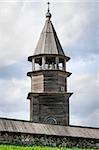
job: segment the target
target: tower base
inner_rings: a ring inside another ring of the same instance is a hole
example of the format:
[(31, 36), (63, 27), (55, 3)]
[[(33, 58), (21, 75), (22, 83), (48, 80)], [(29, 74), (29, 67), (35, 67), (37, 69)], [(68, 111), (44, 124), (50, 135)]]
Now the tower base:
[(63, 125), (69, 125), (69, 97), (70, 97), (72, 93), (29, 93), (28, 97), (30, 100), (30, 120), (36, 123), (52, 124)]

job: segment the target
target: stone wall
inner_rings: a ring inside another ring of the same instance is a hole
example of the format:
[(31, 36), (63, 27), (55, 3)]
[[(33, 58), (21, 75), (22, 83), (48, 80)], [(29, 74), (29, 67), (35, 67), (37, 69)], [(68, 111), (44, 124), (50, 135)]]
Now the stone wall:
[(97, 141), (93, 139), (92, 140), (90, 139), (75, 138), (67, 137), (50, 136), (42, 135), (38, 135), (28, 134), (18, 133), (4, 132), (0, 132), (0, 144), (7, 144), (22, 145), (26, 145), (30, 146), (35, 145), (51, 146), (56, 147), (54, 146), (61, 147), (73, 147), (88, 148), (96, 148), (96, 143), (99, 143), (99, 141)]

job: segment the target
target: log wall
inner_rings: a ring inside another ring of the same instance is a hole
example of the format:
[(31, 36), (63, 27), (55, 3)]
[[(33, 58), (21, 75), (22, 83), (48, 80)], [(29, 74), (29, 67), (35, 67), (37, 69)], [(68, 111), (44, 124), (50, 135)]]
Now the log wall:
[(40, 72), (32, 73), (31, 78), (31, 92), (36, 92), (38, 93), (43, 92), (41, 93), (46, 92), (66, 92), (67, 90), (67, 73), (65, 72), (57, 71), (53, 71), (49, 70), (51, 71), (44, 71)]
[[(47, 123), (63, 125), (69, 125), (69, 103), (68, 98), (66, 94), (65, 95), (59, 94), (61, 95), (57, 94), (50, 95), (42, 94), (44, 95), (40, 95), (38, 96), (39, 95), (33, 96), (32, 100), (31, 98), (32, 103), (31, 101), (32, 106), (31, 108), (33, 112), (31, 115), (31, 120), (36, 123)], [(50, 121), (49, 123), (48, 119), (49, 117)], [(52, 123), (51, 121), (52, 119)]]

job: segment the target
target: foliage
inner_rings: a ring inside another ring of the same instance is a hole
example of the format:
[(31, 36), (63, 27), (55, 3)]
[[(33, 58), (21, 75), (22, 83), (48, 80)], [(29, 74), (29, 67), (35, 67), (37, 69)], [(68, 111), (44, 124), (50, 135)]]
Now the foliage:
[[(18, 146), (4, 145), (0, 145), (0, 150), (82, 150), (78, 148), (71, 148), (73, 149), (69, 148), (64, 148), (52, 147), (48, 147), (44, 146), (46, 147), (42, 146), (36, 146), (28, 147)], [(85, 150), (89, 150), (87, 149), (82, 149)], [(91, 150), (91, 149), (90, 148), (90, 150)]]

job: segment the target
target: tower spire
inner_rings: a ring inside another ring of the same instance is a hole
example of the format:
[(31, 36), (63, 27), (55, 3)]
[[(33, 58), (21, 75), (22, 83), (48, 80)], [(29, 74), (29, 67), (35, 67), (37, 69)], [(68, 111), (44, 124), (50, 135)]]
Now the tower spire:
[(48, 10), (46, 14), (46, 17), (49, 21), (51, 17), (52, 16), (50, 12), (50, 7), (49, 9), (50, 2), (48, 0), (47, 4), (48, 6)]

